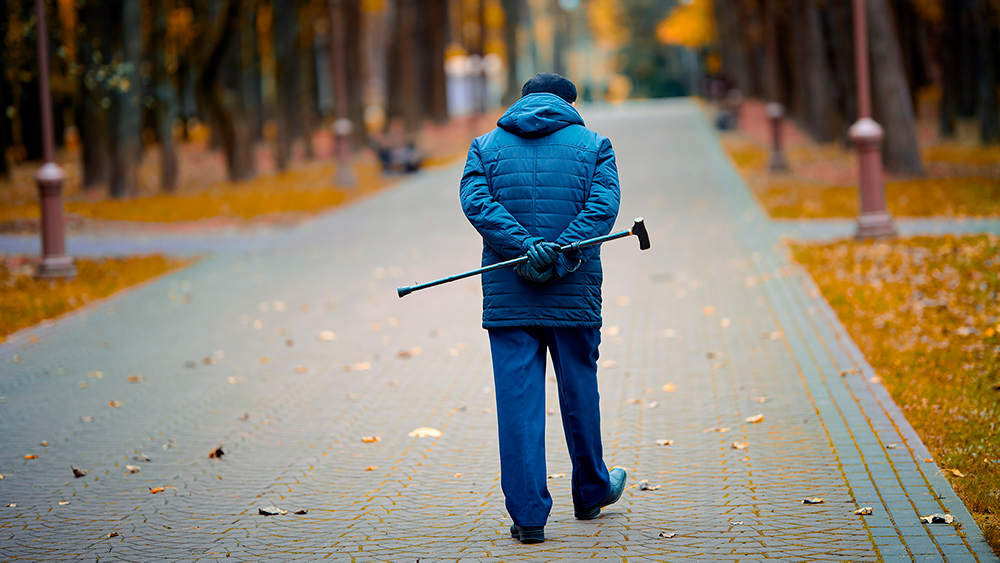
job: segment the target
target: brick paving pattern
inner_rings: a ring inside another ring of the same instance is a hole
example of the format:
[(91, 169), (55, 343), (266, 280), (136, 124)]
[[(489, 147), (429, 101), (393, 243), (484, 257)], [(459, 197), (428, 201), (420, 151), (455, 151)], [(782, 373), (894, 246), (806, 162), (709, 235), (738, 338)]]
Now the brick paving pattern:
[[(371, 199), (275, 236), (232, 237), (196, 265), (45, 327), (20, 333), (0, 348), (0, 547), (4, 559), (112, 558), (125, 560), (308, 559), (359, 560), (734, 560), (741, 559), (998, 561), (921, 444), (828, 307), (802, 272), (790, 266), (778, 241), (782, 230), (766, 220), (728, 163), (695, 103), (676, 101), (583, 111), (587, 124), (613, 139), (624, 186), (620, 229), (629, 227), (633, 216), (645, 215), (654, 248), (640, 253), (633, 239), (605, 245), (605, 317), (600, 371), (606, 462), (627, 468), (632, 486), (646, 479), (655, 490), (632, 487), (599, 520), (574, 520), (569, 481), (554, 382), (549, 383), (548, 471), (555, 504), (543, 545), (523, 545), (510, 538), (499, 480), (492, 381), (486, 332), (479, 328), (481, 295), (477, 278), (396, 298), (395, 287), (477, 267), (481, 243), (462, 215), (457, 198), (458, 168), (428, 173)], [(919, 524), (918, 516), (948, 510), (963, 526)], [(408, 432), (424, 425), (442, 430), (441, 437), (408, 437)], [(258, 510), (274, 506), (289, 513), (263, 517)], [(873, 506), (873, 516), (853, 515), (860, 506)], [(225, 456), (210, 460), (208, 452), (221, 444)], [(74, 479), (70, 465), (90, 472)]]

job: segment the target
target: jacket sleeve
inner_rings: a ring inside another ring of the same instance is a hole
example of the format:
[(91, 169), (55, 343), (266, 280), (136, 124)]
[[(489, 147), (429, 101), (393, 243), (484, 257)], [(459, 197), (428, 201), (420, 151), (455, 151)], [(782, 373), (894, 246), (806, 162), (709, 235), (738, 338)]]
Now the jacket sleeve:
[[(596, 166), (589, 196), (582, 210), (554, 242), (564, 245), (609, 234), (614, 225), (619, 210), (620, 198), (620, 189), (615, 156), (611, 143), (607, 138), (603, 138), (598, 154)], [(589, 247), (578, 252), (562, 254), (555, 264), (557, 275), (562, 276), (572, 272), (598, 252), (598, 247)]]
[(532, 237), (528, 232), (499, 202), (495, 201), (488, 188), (479, 148), (479, 139), (475, 139), (471, 145), (460, 186), (460, 197), (463, 210), (467, 218), (480, 234), (486, 243), (507, 260), (521, 256), (534, 244), (545, 240), (539, 237)]

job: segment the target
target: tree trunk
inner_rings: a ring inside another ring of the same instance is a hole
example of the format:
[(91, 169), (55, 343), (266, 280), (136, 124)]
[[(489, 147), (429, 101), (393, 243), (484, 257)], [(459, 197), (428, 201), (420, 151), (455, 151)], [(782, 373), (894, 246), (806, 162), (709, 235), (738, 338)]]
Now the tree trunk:
[(100, 67), (110, 62), (109, 30), (105, 27), (110, 20), (109, 3), (98, 0), (87, 0), (79, 6), (78, 20), (82, 25), (83, 31), (78, 44), (78, 63), (83, 72), (80, 76), (80, 95), (76, 108), (76, 120), (82, 152), (82, 166), (83, 170), (82, 185), (84, 189), (106, 184), (110, 181), (110, 135), (108, 107), (102, 103), (111, 104), (105, 81), (99, 78)]
[(939, 112), (939, 131), (941, 136), (945, 138), (951, 138), (955, 135), (959, 93), (958, 42), (958, 30), (960, 15), (960, 0), (942, 0), (942, 9), (941, 38), (940, 44), (942, 95)]
[(420, 90), (418, 86), (416, 44), (414, 40), (414, 26), (417, 19), (417, 8), (416, 0), (396, 0), (396, 13), (392, 47), (390, 53), (388, 96), (388, 114), (390, 119), (397, 118), (401, 119), (405, 132), (409, 134), (415, 133), (420, 127), (421, 115)]
[(359, 0), (341, 0), (342, 20), (344, 27), (344, 40), (345, 70), (347, 77), (347, 117), (351, 120), (353, 127), (349, 138), (354, 149), (360, 147), (365, 143), (366, 133), (364, 122), (365, 96), (364, 86), (369, 78), (363, 63), (363, 33), (362, 10)]
[(304, 142), (306, 160), (315, 160), (315, 152), (313, 142), (313, 137), (319, 121), (316, 91), (316, 67), (315, 34), (311, 25), (305, 25), (310, 22), (300, 20), (299, 25), (300, 34), (297, 40), (296, 55), (298, 59), (299, 97), (296, 103), (300, 115), (299, 134)]
[[(7, 160), (7, 150), (11, 145), (11, 134), (10, 127), (11, 123), (6, 111), (6, 109), (10, 103), (6, 74), (5, 58), (0, 55), (0, 179), (5, 179), (9, 178), (9, 166)], [(8, 25), (8, 9), (6, 4), (6, 0), (0, 0), (0, 32), (5, 32)]]
[(156, 129), (161, 148), (160, 161), (161, 167), (160, 188), (163, 193), (173, 193), (177, 189), (178, 165), (173, 136), (173, 123), (177, 114), (176, 94), (166, 64), (166, 8), (163, 0), (153, 0), (147, 3), (153, 9), (153, 26), (150, 41), (154, 95), (156, 100), (155, 113)]
[(848, 129), (856, 119), (858, 113), (857, 109), (855, 59), (851, 3), (846, 2), (827, 2), (822, 6), (821, 19), (824, 23), (824, 32), (829, 41), (826, 55), (832, 72), (832, 90), (835, 110), (834, 121), (834, 130), (844, 143), (848, 143)]
[(140, 91), (141, 87), (138, 68), (142, 55), (142, 25), (141, 2), (124, 0), (121, 4), (120, 18), (121, 38), (118, 72), (121, 78), (113, 85), (114, 91), (112, 98), (112, 154), (110, 188), (110, 195), (114, 198), (134, 197), (138, 195), (138, 167), (142, 156)]
[(520, 83), (518, 69), (518, 52), (517, 37), (520, 24), (521, 0), (501, 0), (501, 5), (505, 14), (505, 21), (504, 34), (506, 46), (506, 60), (507, 86), (502, 99), (502, 105), (509, 106), (520, 98), (522, 84)]
[(263, 139), (263, 106), (261, 64), (258, 48), (258, 36), (257, 29), (259, 4), (258, 0), (249, 0), (245, 7), (243, 18), (243, 28), (240, 38), (240, 44), (242, 71), (242, 95), (247, 124), (254, 143)]
[(830, 116), (833, 103), (829, 86), (832, 81), (832, 77), (826, 56), (826, 39), (824, 35), (816, 0), (796, 0), (795, 3), (801, 2), (801, 19), (796, 20), (793, 25), (802, 27), (804, 40), (800, 47), (804, 64), (802, 68), (806, 95), (805, 102), (805, 120), (806, 128), (815, 140), (822, 143), (834, 140), (834, 131)]
[(279, 171), (287, 169), (291, 155), (291, 146), (293, 141), (297, 118), (298, 82), (296, 47), (298, 32), (298, 18), (292, 0), (273, 0), (273, 31), (275, 59), (275, 77), (277, 85), (277, 110), (275, 114), (277, 125), (277, 133), (274, 147), (276, 166)]
[(229, 178), (234, 181), (247, 180), (255, 176), (255, 162), (251, 127), (247, 124), (239, 96), (241, 72), (239, 42), (241, 8), (244, 0), (229, 0), (219, 18), (218, 31), (215, 35), (215, 41), (201, 70), (198, 89), (202, 104), (210, 121), (221, 140), (227, 163)]
[(444, 123), (448, 117), (445, 66), (447, 14), (447, 0), (426, 0), (427, 39), (421, 51), (424, 56), (424, 63), (421, 68), (425, 74), (423, 82), (425, 89), (422, 97), (425, 103), (424, 113), (435, 122)]
[(916, 136), (914, 114), (896, 32), (887, 0), (867, 0), (867, 10), (870, 51), (873, 105), (876, 119), (884, 128), (883, 162), (889, 171), (912, 176), (923, 175), (922, 164)]
[(977, 0), (978, 6), (976, 22), (980, 62), (979, 75), (978, 110), (980, 125), (980, 139), (983, 144), (988, 144), (1000, 140), (1000, 124), (998, 124), (998, 71), (997, 67), (1000, 62), (1000, 54), (998, 50), (1000, 46), (1000, 36), (997, 25), (998, 12), (985, 0)]

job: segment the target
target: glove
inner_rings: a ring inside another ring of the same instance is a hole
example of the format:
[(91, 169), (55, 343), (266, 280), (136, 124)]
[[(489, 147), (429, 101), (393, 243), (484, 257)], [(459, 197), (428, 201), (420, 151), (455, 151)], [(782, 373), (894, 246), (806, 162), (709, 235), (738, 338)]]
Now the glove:
[(532, 282), (541, 283), (548, 281), (556, 276), (554, 269), (550, 267), (543, 271), (540, 271), (533, 267), (530, 262), (519, 263), (515, 268), (515, 272), (521, 277)]
[(530, 247), (527, 252), (528, 262), (534, 269), (540, 272), (549, 269), (553, 263), (559, 256), (559, 245), (547, 242), (539, 242)]

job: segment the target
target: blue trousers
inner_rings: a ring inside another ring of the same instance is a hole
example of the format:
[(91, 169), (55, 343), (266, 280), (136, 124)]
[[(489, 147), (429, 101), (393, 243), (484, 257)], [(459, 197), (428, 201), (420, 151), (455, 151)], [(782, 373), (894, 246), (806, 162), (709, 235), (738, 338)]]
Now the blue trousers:
[(495, 382), (501, 467), (501, 483), (507, 509), (515, 524), (522, 527), (545, 526), (552, 504), (547, 485), (544, 441), (545, 423), (545, 383), (546, 351), (550, 351), (556, 374), (563, 427), (572, 464), (572, 491), (574, 507), (585, 510), (601, 502), (610, 491), (609, 472), (603, 461), (597, 376), (598, 347), (600, 342), (600, 329), (590, 328), (518, 327), (489, 330)]

